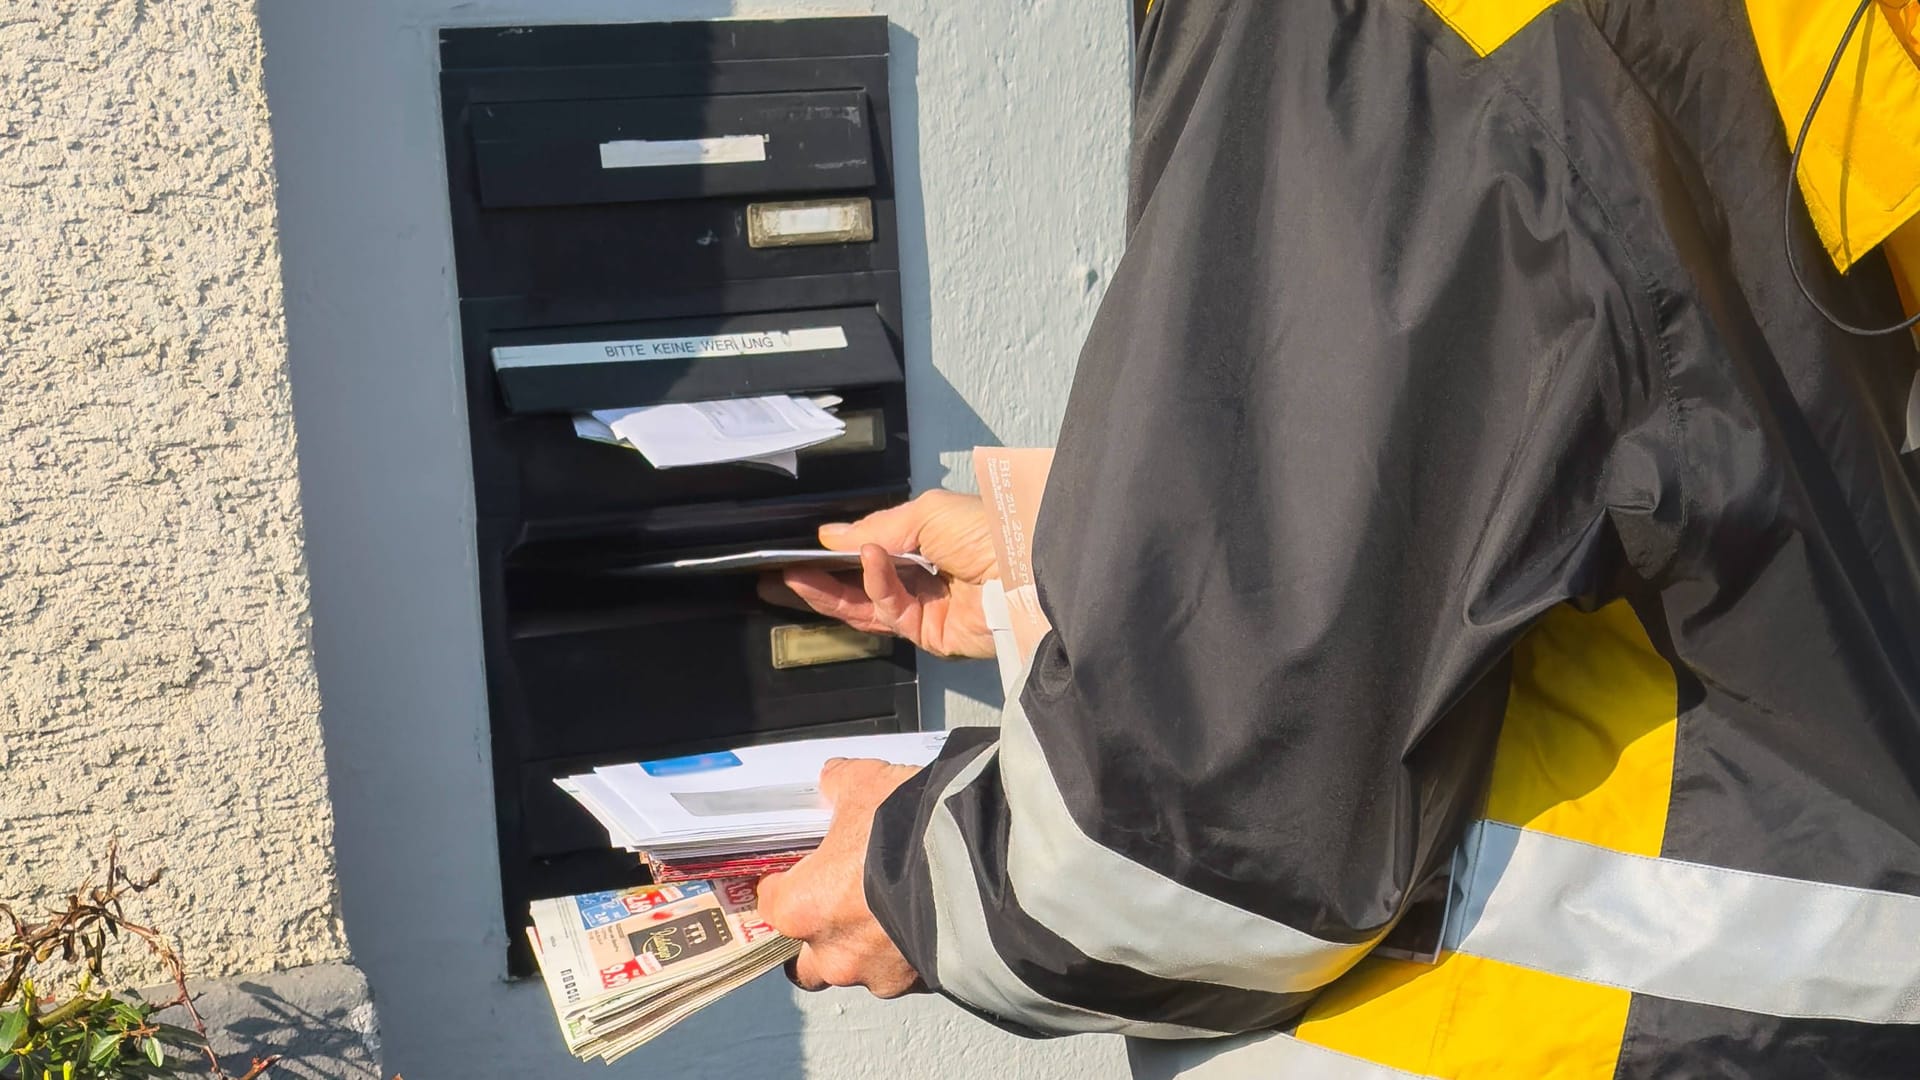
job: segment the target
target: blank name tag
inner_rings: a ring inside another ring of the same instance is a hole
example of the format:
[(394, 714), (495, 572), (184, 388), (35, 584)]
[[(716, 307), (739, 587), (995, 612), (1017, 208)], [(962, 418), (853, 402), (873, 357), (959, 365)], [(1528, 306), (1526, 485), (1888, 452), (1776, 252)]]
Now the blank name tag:
[(882, 657), (891, 654), (892, 645), (889, 639), (837, 625), (784, 625), (772, 629), (771, 662), (775, 669), (787, 669)]
[(869, 198), (851, 198), (751, 204), (747, 211), (749, 245), (754, 248), (844, 243), (871, 241), (874, 236), (872, 207)]
[(602, 169), (647, 168), (682, 166), (707, 166), (767, 161), (767, 137), (763, 135), (741, 135), (679, 140), (615, 140), (599, 144)]

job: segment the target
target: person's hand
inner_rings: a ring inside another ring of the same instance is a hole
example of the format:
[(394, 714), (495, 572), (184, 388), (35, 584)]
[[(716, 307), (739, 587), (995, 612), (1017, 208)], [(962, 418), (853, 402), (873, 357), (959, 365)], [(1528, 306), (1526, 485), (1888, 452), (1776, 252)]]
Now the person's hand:
[(759, 913), (778, 933), (804, 942), (788, 974), (799, 987), (813, 992), (831, 986), (863, 986), (880, 998), (898, 997), (921, 987), (920, 979), (872, 915), (864, 894), (864, 865), (873, 816), (881, 802), (919, 769), (870, 759), (836, 759), (828, 762), (820, 775), (820, 789), (834, 811), (830, 827), (819, 847), (789, 870), (762, 878), (758, 891)]
[[(995, 648), (981, 608), (980, 585), (998, 575), (988, 515), (980, 498), (936, 489), (902, 505), (876, 512), (853, 524), (824, 526), (818, 534), (822, 545), (834, 551), (860, 551), (862, 570), (856, 575), (801, 568), (788, 569), (777, 582), (762, 582), (762, 596), (773, 603), (785, 603), (780, 584), (809, 609), (836, 618), (864, 632), (894, 634), (937, 656), (991, 658)], [(888, 554), (917, 552), (940, 568), (937, 578), (911, 568), (902, 573)]]

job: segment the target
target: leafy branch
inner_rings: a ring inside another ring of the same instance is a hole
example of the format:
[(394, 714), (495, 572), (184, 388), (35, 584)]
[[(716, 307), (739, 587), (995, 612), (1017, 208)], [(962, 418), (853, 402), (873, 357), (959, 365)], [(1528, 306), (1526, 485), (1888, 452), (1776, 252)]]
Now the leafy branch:
[[(138, 878), (120, 865), (116, 844), (107, 853), (105, 876), (97, 885), (91, 879), (67, 896), (65, 906), (51, 909), (43, 920), (33, 922), (0, 903), (0, 1074), (12, 1067), (23, 1080), (31, 1080), (29, 1069), (39, 1069), (43, 1080), (100, 1080), (139, 1075), (176, 1075), (185, 1063), (168, 1055), (167, 1047), (192, 1047), (206, 1058), (208, 1074), (216, 1080), (260, 1080), (279, 1059), (275, 1056), (255, 1059), (238, 1079), (227, 1072), (213, 1051), (205, 1022), (195, 1007), (180, 956), (157, 929), (129, 920), (124, 911), (124, 898), (144, 892), (159, 883), (161, 872)], [(175, 996), (159, 1003), (122, 998), (93, 988), (101, 977), (109, 941), (126, 935), (140, 942), (168, 976)], [(78, 988), (65, 1002), (41, 995), (30, 975), (35, 967), (57, 959), (63, 964), (84, 964)], [(178, 1006), (189, 1017), (190, 1029), (153, 1021), (152, 1014)]]

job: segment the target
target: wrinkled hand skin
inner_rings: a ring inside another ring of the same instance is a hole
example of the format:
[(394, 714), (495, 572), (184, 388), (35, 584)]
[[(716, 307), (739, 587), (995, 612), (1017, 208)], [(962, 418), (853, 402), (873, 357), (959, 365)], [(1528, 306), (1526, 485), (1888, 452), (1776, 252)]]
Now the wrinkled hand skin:
[(798, 987), (811, 991), (834, 987), (863, 986), (879, 998), (893, 998), (924, 988), (918, 976), (870, 912), (864, 893), (864, 863), (874, 814), (881, 802), (919, 769), (867, 759), (833, 759), (823, 768), (819, 785), (833, 812), (830, 827), (819, 848), (787, 871), (766, 876), (759, 885), (760, 914), (780, 933), (804, 943), (787, 972)]
[[(761, 595), (770, 602), (792, 606), (796, 603), (870, 633), (898, 635), (936, 656), (990, 659), (994, 654), (993, 641), (981, 608), (981, 585), (997, 575), (989, 516), (980, 498), (938, 490), (849, 524), (823, 526), (818, 537), (828, 550), (861, 552), (863, 569), (858, 573), (835, 574), (815, 569), (792, 569), (762, 582)], [(888, 554), (917, 552), (940, 568), (937, 578), (915, 570), (900, 571)]]

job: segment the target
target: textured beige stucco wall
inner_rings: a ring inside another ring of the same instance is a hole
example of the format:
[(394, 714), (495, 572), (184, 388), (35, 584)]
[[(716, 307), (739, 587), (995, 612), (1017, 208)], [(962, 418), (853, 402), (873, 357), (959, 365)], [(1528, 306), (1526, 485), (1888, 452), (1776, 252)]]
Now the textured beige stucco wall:
[(194, 973), (214, 977), (343, 959), (315, 678), (309, 648), (308, 605), (283, 331), (268, 122), (254, 5), (233, 0), (0, 0), (0, 900), (32, 899), (80, 880), (115, 833), (139, 863), (166, 867), (167, 881), (139, 910), (179, 936)]

